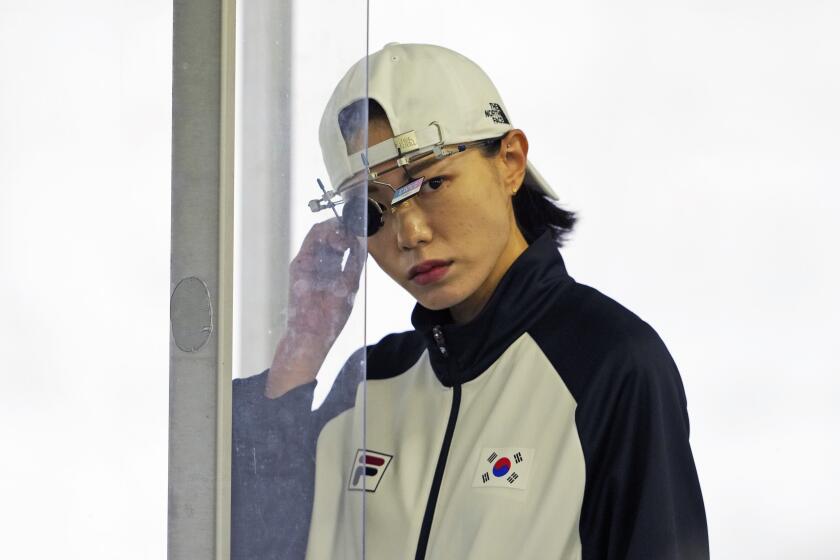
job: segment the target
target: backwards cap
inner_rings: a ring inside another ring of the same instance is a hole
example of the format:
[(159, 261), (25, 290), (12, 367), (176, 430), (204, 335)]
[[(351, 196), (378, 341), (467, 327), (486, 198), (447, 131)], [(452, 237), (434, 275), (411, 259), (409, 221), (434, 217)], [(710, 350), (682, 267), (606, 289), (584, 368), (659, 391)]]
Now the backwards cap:
[[(479, 66), (467, 58), (451, 50), (434, 45), (389, 43), (381, 50), (367, 56), (368, 76), (364, 57), (353, 65), (338, 84), (327, 105), (320, 122), (319, 137), (325, 164), (333, 186), (338, 186), (367, 167), (364, 151), (348, 155), (346, 144), (339, 125), (339, 113), (348, 106), (367, 97), (380, 103), (396, 136), (368, 149), (367, 161), (371, 166), (432, 145), (447, 145), (499, 137), (513, 128), (506, 107), (493, 83)], [(557, 196), (529, 161), (523, 184), (557, 201)]]

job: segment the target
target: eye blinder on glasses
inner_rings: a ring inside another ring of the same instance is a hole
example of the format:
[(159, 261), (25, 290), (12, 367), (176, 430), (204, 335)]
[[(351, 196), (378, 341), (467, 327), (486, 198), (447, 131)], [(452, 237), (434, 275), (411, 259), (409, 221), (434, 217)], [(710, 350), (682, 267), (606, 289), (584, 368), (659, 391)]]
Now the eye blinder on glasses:
[[(394, 191), (389, 208), (372, 198), (359, 195), (350, 197), (344, 202), (341, 219), (350, 232), (357, 236), (371, 236), (378, 232), (384, 223), (384, 215), (386, 211), (394, 212), (396, 206), (417, 195), (425, 182), (425, 177), (419, 177), (398, 188), (394, 189), (391, 185), (386, 185)], [(368, 214), (365, 220), (365, 210)]]

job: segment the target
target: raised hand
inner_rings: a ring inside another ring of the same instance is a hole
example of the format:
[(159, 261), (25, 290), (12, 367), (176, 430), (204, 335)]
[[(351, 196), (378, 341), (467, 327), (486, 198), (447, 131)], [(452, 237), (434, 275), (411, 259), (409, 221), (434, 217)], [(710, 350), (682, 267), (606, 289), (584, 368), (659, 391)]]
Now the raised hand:
[[(364, 242), (347, 232), (338, 219), (333, 218), (315, 225), (306, 236), (298, 253), (290, 264), (288, 318), (285, 336), (278, 343), (266, 385), (266, 396), (276, 398), (295, 387), (313, 380), (328, 352), (346, 323), (352, 309), (366, 255)], [(343, 256), (349, 251), (346, 262), (342, 268)]]

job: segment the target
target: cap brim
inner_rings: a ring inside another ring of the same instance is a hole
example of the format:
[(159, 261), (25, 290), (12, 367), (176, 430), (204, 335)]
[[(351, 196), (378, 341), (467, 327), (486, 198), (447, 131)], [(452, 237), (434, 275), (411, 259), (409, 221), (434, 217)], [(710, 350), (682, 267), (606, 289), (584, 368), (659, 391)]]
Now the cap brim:
[(559, 200), (559, 196), (555, 192), (536, 169), (530, 161), (527, 164), (525, 177), (523, 183), (524, 186), (540, 192), (552, 200)]

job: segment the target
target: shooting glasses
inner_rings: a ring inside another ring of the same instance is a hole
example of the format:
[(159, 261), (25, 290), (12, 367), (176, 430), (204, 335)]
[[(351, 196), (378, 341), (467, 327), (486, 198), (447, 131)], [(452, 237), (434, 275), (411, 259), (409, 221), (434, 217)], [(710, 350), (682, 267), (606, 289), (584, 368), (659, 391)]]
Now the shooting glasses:
[[(309, 202), (308, 206), (314, 213), (329, 208), (351, 233), (359, 237), (371, 236), (378, 232), (384, 223), (386, 212), (394, 213), (398, 206), (421, 193), (423, 186), (427, 185), (433, 190), (438, 188), (423, 177), (412, 178), (407, 168), (410, 164), (418, 169), (447, 157), (461, 153), (471, 148), (486, 145), (493, 141), (486, 139), (444, 146), (438, 124), (433, 122), (428, 128), (418, 133), (411, 131), (386, 140), (364, 151), (356, 152), (349, 157), (351, 162), (358, 162), (353, 177), (345, 181), (337, 188), (329, 190), (317, 179), (322, 196)], [(367, 184), (384, 185), (393, 193), (390, 202), (385, 204), (365, 195)], [(381, 176), (402, 167), (410, 178), (407, 183), (398, 187), (380, 180)], [(337, 210), (338, 206), (343, 206), (340, 216)], [(372, 167), (381, 167), (375, 172)], [(425, 139), (424, 145), (419, 145)]]

